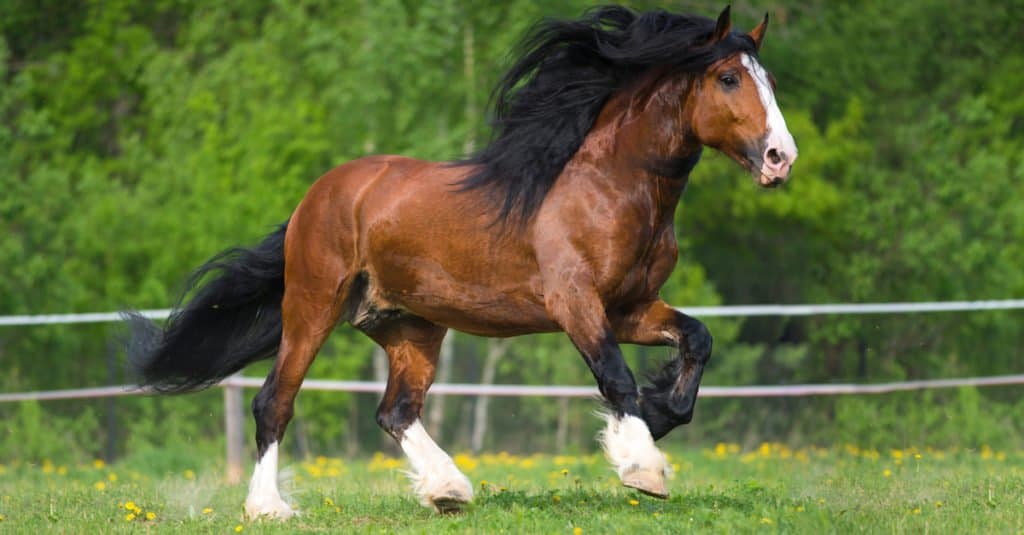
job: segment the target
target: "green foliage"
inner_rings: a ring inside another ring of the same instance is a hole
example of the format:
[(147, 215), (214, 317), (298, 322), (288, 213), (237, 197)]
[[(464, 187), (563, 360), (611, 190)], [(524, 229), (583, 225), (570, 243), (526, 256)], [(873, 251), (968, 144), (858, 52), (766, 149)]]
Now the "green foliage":
[[(0, 433), (0, 450), (6, 459), (54, 459), (66, 461), (83, 461), (88, 453), (96, 454), (102, 445), (95, 442), (95, 431), (99, 425), (96, 412), (89, 407), (72, 418), (49, 414), (35, 401), (28, 401), (17, 404), (6, 419)], [(75, 444), (83, 446), (79, 448), (68, 447)]]
[(935, 443), (966, 448), (976, 448), (984, 445), (997, 448), (1011, 448), (1016, 446), (1018, 438), (1023, 431), (1018, 423), (1021, 405), (988, 403), (976, 389), (965, 387), (952, 392), (937, 392), (929, 391), (888, 396), (884, 404), (860, 398), (842, 398), (835, 403), (836, 439), (841, 443), (886, 449), (909, 444)]
[[(370, 153), (399, 153), (431, 159), (456, 159), (488, 136), (484, 104), (518, 37), (539, 17), (577, 14), (590, 4), (578, 1), (445, 2), (268, 1), (216, 4), (191, 0), (38, 2), (12, 0), (0, 10), (0, 168), (0, 315), (169, 307), (189, 270), (229, 245), (253, 243), (288, 215), (317, 176), (334, 165)], [(801, 149), (791, 182), (779, 190), (762, 191), (730, 160), (708, 150), (676, 214), (681, 258), (661, 297), (682, 307), (723, 304), (1011, 298), (1024, 293), (1024, 72), (1024, 47), (1017, 38), (1022, 1), (954, 5), (938, 0), (837, 4), (785, 0), (754, 8), (734, 6), (737, 27), (751, 27), (766, 8), (773, 17), (761, 58), (778, 78), (778, 99)], [(1024, 343), (1020, 311), (964, 314), (709, 319), (716, 350), (704, 380), (708, 384), (875, 381), (1021, 372), (1014, 348)], [(703, 400), (693, 427), (675, 434), (690, 443), (731, 434), (751, 443), (766, 437), (829, 442), (836, 434), (882, 444), (886, 436), (964, 444), (974, 441), (1021, 445), (1022, 429), (1006, 423), (1021, 402), (1020, 392), (1000, 389), (916, 396), (790, 401)], [(127, 379), (115, 349), (120, 327), (88, 325), (0, 329), (0, 390), (23, 390), (121, 383)], [(221, 400), (216, 392), (199, 396), (119, 402), (120, 451), (141, 451), (167, 444), (216, 451), (221, 431)], [(81, 437), (102, 435), (98, 404), (0, 405), (6, 427), (1, 452), (19, 456), (59, 455), (46, 439), (49, 428), (65, 432), (70, 459), (100, 455), (101, 445)], [(373, 397), (304, 392), (292, 432), (298, 453), (350, 451), (349, 436), (371, 449), (389, 443), (373, 424)], [(557, 422), (568, 425), (569, 443), (586, 450), (595, 427), (592, 403), (495, 399), (491, 421), (514, 418), (517, 425), (492, 426), (491, 444), (529, 449), (550, 448)], [(497, 383), (593, 384), (588, 370), (562, 335), (517, 339), (497, 370)], [(347, 379), (370, 378), (372, 344), (343, 328), (327, 343), (310, 376)], [(459, 335), (451, 381), (478, 382), (487, 343)], [(465, 444), (473, 399), (447, 403), (443, 435)], [(625, 348), (638, 377), (671, 354), (662, 348)], [(721, 6), (701, 1), (697, 10), (713, 16)]]

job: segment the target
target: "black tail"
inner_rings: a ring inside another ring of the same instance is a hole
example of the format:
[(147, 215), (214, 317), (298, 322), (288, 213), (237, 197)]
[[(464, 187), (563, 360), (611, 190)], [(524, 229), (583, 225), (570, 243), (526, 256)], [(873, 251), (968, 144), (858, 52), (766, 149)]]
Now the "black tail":
[[(287, 222), (252, 249), (232, 248), (217, 255), (196, 271), (189, 280), (179, 302), (163, 328), (137, 313), (124, 313), (131, 330), (131, 337), (127, 349), (129, 362), (141, 384), (162, 392), (174, 393), (198, 390), (210, 386), (254, 361), (274, 357), (280, 345), (282, 329), (281, 306), (284, 290), (284, 240)], [(185, 304), (185, 296), (192, 293), (191, 299)]]

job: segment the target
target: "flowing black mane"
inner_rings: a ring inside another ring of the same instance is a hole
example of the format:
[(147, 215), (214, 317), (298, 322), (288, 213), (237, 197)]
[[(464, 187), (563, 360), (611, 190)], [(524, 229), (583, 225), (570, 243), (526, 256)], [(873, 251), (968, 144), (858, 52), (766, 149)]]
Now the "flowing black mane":
[(618, 90), (624, 89), (653, 67), (668, 66), (682, 73), (701, 73), (718, 60), (739, 52), (757, 53), (751, 37), (734, 32), (722, 41), (711, 43), (716, 21), (698, 16), (673, 14), (660, 10), (638, 13), (624, 7), (608, 6), (589, 10), (580, 20), (545, 20), (537, 24), (520, 44), (521, 56), (501, 80), (492, 97), (494, 134), (490, 144), (459, 164), (480, 166), (460, 184), (463, 189), (485, 188), (500, 211), (496, 221), (524, 223), (537, 209), (568, 161), (576, 153), (609, 97)]

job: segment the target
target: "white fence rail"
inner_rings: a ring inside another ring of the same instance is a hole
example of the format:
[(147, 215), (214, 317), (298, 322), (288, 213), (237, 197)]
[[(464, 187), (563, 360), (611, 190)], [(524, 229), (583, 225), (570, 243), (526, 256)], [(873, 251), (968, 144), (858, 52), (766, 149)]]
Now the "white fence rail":
[[(1002, 300), (950, 301), (928, 302), (871, 303), (846, 304), (748, 305), (698, 307), (676, 307), (681, 311), (696, 317), (788, 316), (828, 315), (845, 314), (881, 314), (1024, 309), (1024, 299)], [(24, 315), (0, 316), (0, 326), (14, 326), (60, 324), (115, 322), (122, 320), (121, 313), (117, 312), (99, 313)], [(138, 311), (141, 315), (151, 319), (164, 319), (171, 313), (170, 309), (154, 309)]]
[[(1024, 374), (1011, 375), (866, 384), (806, 384), (759, 386), (700, 386), (700, 398), (793, 397), (882, 394), (905, 391), (953, 388), (969, 386), (980, 387), (1018, 385), (1024, 383)], [(582, 398), (599, 396), (598, 388), (590, 386), (547, 386), (508, 384), (483, 385), (479, 384), (451, 383), (431, 385), (430, 395), (457, 395), (495, 397), (555, 397)], [(131, 385), (10, 393), (0, 393), (0, 403), (7, 402), (84, 399), (155, 394), (152, 390)], [(303, 390), (333, 391), (355, 393), (383, 393), (385, 382), (306, 379), (303, 383)], [(216, 385), (223, 388), (258, 388), (262, 386), (264, 378), (233, 376)]]
[[(1007, 300), (801, 305), (752, 305), (709, 307), (683, 307), (678, 310), (697, 317), (794, 316), (847, 314), (874, 314), (919, 313), (1024, 309), (1024, 299)], [(999, 376), (911, 381), (870, 384), (813, 384), (725, 387), (701, 386), (700, 397), (780, 397), (881, 394), (893, 392), (971, 386), (980, 387), (1024, 384), (1024, 374)], [(242, 388), (260, 388), (264, 379), (233, 375), (220, 383), (225, 393), (225, 428), (227, 440), (227, 478), (234, 483), (242, 477)], [(598, 391), (595, 387), (578, 386), (488, 385), (470, 384), (434, 384), (430, 394), (439, 395), (589, 397), (598, 396)], [(153, 391), (132, 385), (91, 388), (11, 393), (0, 393), (0, 403), (34, 400), (67, 400), (149, 394)], [(111, 322), (122, 321), (121, 313), (103, 313), (0, 316), (0, 326), (19, 326)], [(321, 380), (309, 379), (302, 384), (305, 390), (317, 390), (372, 393), (384, 391), (385, 383), (379, 382)], [(153, 319), (164, 319), (170, 314), (169, 309), (139, 311), (143, 316)]]

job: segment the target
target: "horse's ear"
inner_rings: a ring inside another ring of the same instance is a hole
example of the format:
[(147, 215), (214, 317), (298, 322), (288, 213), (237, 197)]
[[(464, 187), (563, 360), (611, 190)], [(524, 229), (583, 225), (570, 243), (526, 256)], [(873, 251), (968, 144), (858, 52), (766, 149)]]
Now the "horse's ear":
[(763, 21), (751, 31), (748, 35), (754, 42), (756, 50), (760, 50), (769, 21), (769, 16), (766, 11)]
[(732, 25), (731, 21), (730, 6), (727, 5), (720, 14), (717, 20), (716, 27), (712, 38), (712, 42), (719, 42), (726, 38), (730, 33)]

